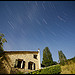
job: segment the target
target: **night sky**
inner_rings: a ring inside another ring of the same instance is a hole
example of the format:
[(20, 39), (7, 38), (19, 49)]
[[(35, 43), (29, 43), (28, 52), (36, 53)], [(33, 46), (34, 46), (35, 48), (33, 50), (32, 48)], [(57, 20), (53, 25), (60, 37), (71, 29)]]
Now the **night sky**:
[(34, 50), (35, 51), (39, 49), (37, 48), (40, 48), (41, 56), (41, 60), (42, 62), (43, 54), (43, 50), (45, 47), (49, 47), (51, 53), (53, 58), (53, 60), (58, 62), (59, 58), (58, 55), (58, 51), (61, 50), (65, 55), (67, 59), (71, 58), (75, 56), (75, 1), (0, 1), (0, 33), (2, 33), (4, 34), (7, 41), (7, 43), (4, 43), (4, 50), (7, 51), (11, 51), (20, 50), (18, 51), (32, 50), (30, 51)]

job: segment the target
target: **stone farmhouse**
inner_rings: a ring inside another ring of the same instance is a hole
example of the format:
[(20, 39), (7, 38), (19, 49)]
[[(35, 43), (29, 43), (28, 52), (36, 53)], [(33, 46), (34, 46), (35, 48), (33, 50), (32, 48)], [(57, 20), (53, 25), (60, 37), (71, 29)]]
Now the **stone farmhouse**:
[(5, 54), (7, 54), (11, 61), (11, 67), (23, 70), (24, 71), (32, 71), (36, 70), (41, 69), (40, 56), (40, 49), (37, 50), (39, 51), (4, 51)]

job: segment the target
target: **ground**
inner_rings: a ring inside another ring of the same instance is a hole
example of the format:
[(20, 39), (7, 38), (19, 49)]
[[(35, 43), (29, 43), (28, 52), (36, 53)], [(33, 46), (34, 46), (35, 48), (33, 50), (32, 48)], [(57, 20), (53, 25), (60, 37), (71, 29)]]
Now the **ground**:
[(61, 74), (75, 74), (75, 63), (72, 63), (72, 64), (61, 66)]

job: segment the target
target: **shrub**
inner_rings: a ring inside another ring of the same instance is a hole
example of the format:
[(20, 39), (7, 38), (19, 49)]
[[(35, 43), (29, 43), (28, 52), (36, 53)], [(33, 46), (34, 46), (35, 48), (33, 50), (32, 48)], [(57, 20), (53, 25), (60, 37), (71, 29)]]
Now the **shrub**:
[(55, 61), (53, 61), (53, 65), (57, 65), (58, 63)]
[(30, 74), (59, 74), (61, 72), (61, 68), (60, 65), (53, 65), (55, 66), (46, 67), (46, 68), (35, 71), (31, 72), (33, 73), (27, 73)]
[(60, 65), (64, 66), (65, 65), (65, 61), (61, 61), (63, 62), (60, 62)]
[(19, 71), (15, 74), (25, 74), (23, 72)]

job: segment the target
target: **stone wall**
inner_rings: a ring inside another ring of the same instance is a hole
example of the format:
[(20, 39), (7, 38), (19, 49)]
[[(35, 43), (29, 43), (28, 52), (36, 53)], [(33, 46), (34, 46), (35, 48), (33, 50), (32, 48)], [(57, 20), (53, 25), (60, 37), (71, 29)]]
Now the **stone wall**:
[[(17, 59), (23, 59), (25, 62), (25, 68), (23, 70), (25, 69), (25, 72), (27, 70), (28, 72), (28, 62), (30, 61), (35, 63), (35, 70), (38, 70), (39, 68), (38, 53), (27, 53), (23, 54), (25, 53), (19, 54), (17, 53), (16, 55), (15, 53), (13, 54), (7, 53), (8, 57), (9, 56), (12, 63), (11, 62), (11, 67), (14, 67), (15, 61)], [(33, 56), (36, 54), (37, 55), (37, 59), (36, 60)]]

